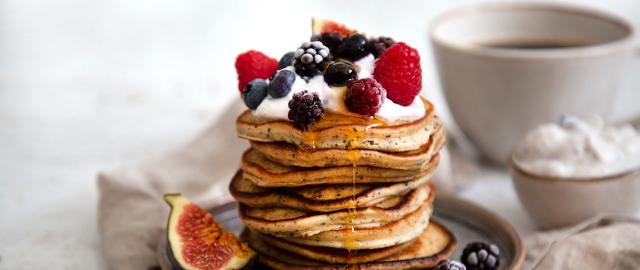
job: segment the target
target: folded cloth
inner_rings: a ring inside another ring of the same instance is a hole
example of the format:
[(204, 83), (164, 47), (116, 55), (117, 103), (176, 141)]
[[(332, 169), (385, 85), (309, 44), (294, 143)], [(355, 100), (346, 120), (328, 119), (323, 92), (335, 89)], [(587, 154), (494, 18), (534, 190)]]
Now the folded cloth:
[[(238, 139), (235, 128), (235, 118), (246, 108), (239, 102), (229, 107), (216, 122), (189, 144), (163, 158), (134, 167), (99, 174), (98, 181), (100, 197), (98, 213), (98, 224), (104, 256), (110, 269), (148, 269), (157, 264), (156, 249), (164, 231), (169, 210), (162, 197), (166, 193), (181, 193), (204, 207), (222, 203), (231, 199), (228, 190), (228, 183), (239, 167), (242, 153), (248, 148), (248, 142)], [(448, 177), (450, 169), (446, 149), (441, 159), (442, 169), (437, 170), (433, 180), (441, 182)]]
[(640, 220), (626, 217), (602, 215), (592, 218), (572, 227), (537, 233), (530, 236), (525, 240), (527, 251), (526, 260), (523, 269), (542, 269), (546, 270), (573, 269), (589, 270), (640, 269)]
[(98, 209), (98, 226), (104, 256), (110, 269), (126, 270), (130, 269), (134, 270), (147, 269), (158, 264), (156, 258), (156, 249), (166, 225), (169, 209), (163, 199), (165, 193), (181, 193), (204, 206), (223, 202), (231, 199), (228, 193), (228, 183), (238, 168), (242, 152), (248, 147), (248, 143), (237, 138), (235, 130), (235, 119), (245, 107), (239, 102), (229, 107), (216, 122), (190, 143), (178, 150), (160, 159), (147, 162), (136, 167), (123, 169), (111, 172), (99, 173), (98, 182), (100, 199)]

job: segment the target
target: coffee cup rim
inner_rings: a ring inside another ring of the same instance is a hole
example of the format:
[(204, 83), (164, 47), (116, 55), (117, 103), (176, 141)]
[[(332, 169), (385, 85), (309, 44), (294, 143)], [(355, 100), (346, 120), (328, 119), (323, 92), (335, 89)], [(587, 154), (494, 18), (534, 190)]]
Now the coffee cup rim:
[[(430, 40), (434, 44), (469, 53), (495, 57), (531, 59), (568, 58), (579, 56), (596, 56), (610, 53), (619, 49), (624, 49), (631, 48), (635, 34), (635, 30), (631, 24), (625, 19), (615, 14), (597, 9), (577, 5), (547, 2), (530, 2), (526, 3), (514, 2), (483, 2), (485, 3), (470, 4), (450, 9), (436, 16), (430, 23), (428, 30)], [(475, 45), (471, 43), (463, 44), (452, 42), (439, 38), (435, 33), (440, 26), (453, 18), (488, 10), (512, 10), (534, 9), (543, 10), (550, 10), (577, 14), (595, 17), (614, 23), (628, 31), (624, 37), (588, 46), (540, 50), (516, 50), (496, 48)]]

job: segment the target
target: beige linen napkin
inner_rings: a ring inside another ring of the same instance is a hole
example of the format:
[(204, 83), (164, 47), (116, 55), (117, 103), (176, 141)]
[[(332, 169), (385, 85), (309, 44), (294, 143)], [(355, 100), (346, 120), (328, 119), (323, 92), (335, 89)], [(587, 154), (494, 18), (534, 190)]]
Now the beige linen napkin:
[(527, 256), (524, 269), (558, 270), (563, 269), (598, 270), (635, 270), (640, 269), (640, 220), (624, 217), (603, 215), (585, 221), (580, 224), (567, 228), (534, 234), (526, 239)]
[(130, 269), (134, 270), (146, 269), (157, 264), (155, 253), (158, 242), (165, 227), (169, 209), (163, 199), (163, 194), (179, 192), (202, 205), (208, 205), (230, 199), (227, 186), (234, 173), (238, 170), (241, 156), (248, 144), (236, 137), (235, 120), (245, 107), (239, 102), (227, 108), (220, 118), (195, 139), (184, 147), (160, 159), (148, 162), (136, 167), (98, 174), (98, 182), (100, 199), (98, 208), (98, 224), (104, 256), (110, 269), (126, 270)]

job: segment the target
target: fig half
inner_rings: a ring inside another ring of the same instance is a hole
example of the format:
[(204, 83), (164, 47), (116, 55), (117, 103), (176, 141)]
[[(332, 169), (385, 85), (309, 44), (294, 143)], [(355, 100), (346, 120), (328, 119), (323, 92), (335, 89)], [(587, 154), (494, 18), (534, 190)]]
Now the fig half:
[(163, 199), (171, 206), (171, 212), (168, 220), (167, 235), (170, 248), (170, 253), (177, 264), (184, 269), (192, 270), (241, 269), (251, 263), (255, 254), (246, 243), (242, 243), (237, 237), (223, 229), (214, 219), (212, 215), (179, 194), (166, 194)]
[(348, 29), (345, 25), (337, 23), (331, 20), (322, 19), (316, 18), (312, 18), (312, 34), (331, 33), (336, 33), (340, 34), (345, 37), (358, 32), (356, 30)]

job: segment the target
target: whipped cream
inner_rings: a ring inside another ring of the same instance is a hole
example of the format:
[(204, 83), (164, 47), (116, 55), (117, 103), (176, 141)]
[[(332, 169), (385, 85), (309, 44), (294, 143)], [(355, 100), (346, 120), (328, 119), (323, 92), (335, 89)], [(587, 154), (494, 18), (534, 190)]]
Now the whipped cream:
[(549, 176), (587, 178), (612, 176), (640, 168), (640, 133), (630, 125), (618, 126), (605, 126), (602, 119), (596, 116), (580, 118), (573, 116), (565, 115), (556, 123), (544, 124), (530, 131), (525, 138), (517, 147), (514, 154), (515, 161), (520, 168), (530, 172)]
[[(330, 86), (325, 82), (322, 74), (314, 76), (307, 82), (296, 74), (296, 78), (291, 90), (286, 97), (278, 98), (267, 96), (253, 113), (255, 116), (273, 119), (277, 119), (288, 120), (288, 103), (295, 93), (305, 90), (318, 93), (319, 97), (322, 101), (324, 110), (331, 112), (345, 114), (351, 114), (344, 103), (344, 96), (347, 89), (347, 86), (337, 87)], [(385, 99), (380, 109), (374, 117), (391, 122), (412, 121), (422, 118), (425, 114), (425, 109), (421, 99), (416, 97), (412, 103), (408, 106), (403, 106), (395, 103), (389, 99)], [(374, 55), (370, 54), (353, 63), (359, 68), (357, 74), (359, 79), (372, 77), (375, 66), (375, 60)], [(283, 68), (295, 72), (293, 66)]]

